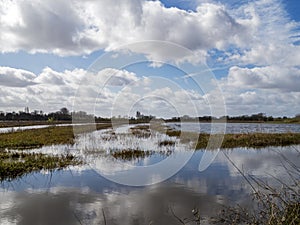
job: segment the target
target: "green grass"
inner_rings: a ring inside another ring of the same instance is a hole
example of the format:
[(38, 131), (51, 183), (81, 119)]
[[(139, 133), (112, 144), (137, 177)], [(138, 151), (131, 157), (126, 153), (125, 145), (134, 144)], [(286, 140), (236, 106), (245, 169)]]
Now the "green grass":
[(37, 171), (46, 170), (52, 170), (65, 168), (71, 165), (78, 165), (82, 163), (80, 160), (71, 155), (52, 156), (39, 153), (18, 152), (6, 151), (0, 151), (0, 181), (7, 180), (15, 179), (29, 173)]
[(271, 146), (282, 146), (295, 145), (300, 144), (300, 133), (276, 133), (272, 134), (264, 133), (253, 133), (249, 134), (226, 134), (223, 141), (222, 146), (224, 148), (244, 147), (248, 147), (257, 148)]
[[(56, 126), (53, 126), (41, 129), (34, 129), (0, 134), (0, 181), (13, 179), (32, 172), (43, 170), (48, 170), (61, 169), (73, 165), (81, 164), (82, 162), (70, 154), (66, 155), (56, 156), (37, 153), (30, 153), (19, 150), (23, 149), (29, 149), (41, 147), (46, 145), (65, 144), (73, 144), (75, 137), (72, 126), (62, 127)], [(82, 125), (75, 128), (78, 133), (88, 132), (91, 131), (91, 126)], [(111, 124), (97, 124), (97, 129), (103, 129), (111, 127)], [(15, 149), (19, 151), (12, 152), (5, 149)]]
[[(36, 129), (0, 134), (0, 149), (24, 149), (41, 147), (46, 145), (61, 144), (73, 144), (75, 138), (72, 127), (57, 127), (51, 127), (40, 129)], [(300, 133), (281, 133), (249, 133), (245, 134), (225, 134), (223, 142), (221, 147), (224, 148), (247, 147), (257, 148), (271, 146), (283, 146), (300, 144)], [(181, 142), (187, 142), (198, 139), (196, 146), (197, 149), (201, 149), (206, 148), (210, 135), (208, 134), (198, 134), (190, 132), (183, 132), (182, 136), (180, 131), (169, 131), (166, 132), (170, 136), (174, 136), (178, 137), (181, 135)], [(89, 128), (85, 126), (79, 126), (78, 128), (79, 132), (87, 132)], [(97, 129), (102, 129), (110, 127), (110, 124), (102, 124), (97, 126)], [(134, 131), (137, 135), (140, 131), (136, 128)], [(145, 135), (144, 132), (139, 135)]]
[[(222, 143), (221, 148), (230, 148), (243, 147), (260, 148), (270, 146), (281, 146), (296, 145), (300, 144), (300, 133), (248, 133), (246, 134), (225, 134), (224, 139)], [(206, 148), (209, 140), (210, 136), (209, 134), (199, 134), (194, 133), (190, 132), (183, 132), (181, 141), (186, 142), (191, 141), (196, 139), (198, 134), (198, 142), (197, 140), (196, 149), (201, 149)], [(170, 130), (166, 132), (169, 136), (173, 136), (180, 137), (181, 133), (182, 132)]]
[[(46, 128), (38, 129), (34, 129), (0, 134), (0, 149), (6, 149), (4, 148), (13, 149), (25, 149), (36, 148), (41, 147), (46, 145), (63, 144), (74, 144), (74, 139), (75, 137), (72, 126), (61, 127), (57, 126), (52, 126)], [(84, 126), (78, 126), (77, 129), (78, 133), (82, 133), (88, 131), (89, 131), (90, 127), (82, 125)], [(111, 127), (111, 124), (98, 124), (96, 129), (103, 129)]]
[(72, 127), (48, 127), (50, 128), (36, 129), (28, 130), (9, 133), (0, 134), (0, 149), (7, 148), (11, 149), (14, 148), (19, 149), (34, 148), (41, 147), (45, 145), (60, 144), (74, 144), (74, 136), (73, 132)]

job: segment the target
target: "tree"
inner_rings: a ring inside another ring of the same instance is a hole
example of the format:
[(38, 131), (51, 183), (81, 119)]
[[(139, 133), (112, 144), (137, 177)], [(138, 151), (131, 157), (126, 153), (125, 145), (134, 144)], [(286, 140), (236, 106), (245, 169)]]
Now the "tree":
[(60, 109), (60, 113), (62, 113), (64, 115), (69, 115), (69, 110), (65, 107), (64, 107)]

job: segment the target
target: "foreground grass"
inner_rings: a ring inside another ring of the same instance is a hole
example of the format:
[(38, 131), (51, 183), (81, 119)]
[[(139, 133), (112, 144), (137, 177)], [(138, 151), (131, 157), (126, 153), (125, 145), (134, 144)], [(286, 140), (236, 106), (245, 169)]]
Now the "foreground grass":
[[(19, 131), (10, 133), (6, 133), (0, 134), (0, 149), (6, 149), (4, 148), (13, 149), (25, 149), (36, 148), (41, 147), (46, 145), (63, 144), (74, 144), (74, 139), (75, 137), (72, 126), (62, 127), (52, 126), (47, 128)], [(98, 124), (96, 129), (106, 129), (112, 126), (109, 124)], [(88, 131), (89, 127), (82, 125), (77, 128), (78, 132), (83, 132)]]
[[(250, 210), (239, 206), (231, 207), (225, 207), (215, 221), (218, 224), (226, 224), (230, 225), (245, 224), (258, 225), (262, 224), (271, 225), (300, 225), (300, 168), (282, 154), (280, 154), (282, 165), (285, 170), (286, 176), (290, 180), (286, 182), (275, 177), (273, 178), (278, 182), (279, 186), (270, 186), (267, 181), (252, 175), (246, 176), (240, 168), (232, 161), (231, 161), (229, 157), (225, 155), (232, 165), (236, 168), (253, 190), (253, 203), (255, 207)], [(299, 150), (295, 148), (296, 151), (300, 154)]]
[[(223, 209), (213, 217), (208, 218), (209, 224), (224, 225), (241, 225), (239, 224), (248, 225), (300, 225), (300, 170), (299, 166), (288, 159), (285, 155), (280, 153), (279, 156), (281, 159), (282, 166), (284, 170), (285, 179), (272, 176), (275, 182), (271, 184), (268, 180), (260, 176), (251, 175), (243, 173), (243, 168), (240, 168), (232, 161), (228, 155), (224, 154), (224, 155), (232, 165), (241, 175), (252, 190), (251, 197), (252, 195), (252, 200), (244, 207), (238, 204), (234, 206), (223, 205)], [(204, 218), (201, 217), (201, 212), (196, 208), (192, 210), (193, 216), (181, 218), (177, 216), (171, 208), (171, 212), (175, 218), (179, 223), (184, 225), (187, 224), (202, 224)], [(294, 146), (294, 150), (298, 152), (298, 157), (300, 156), (300, 152), (298, 148)], [(269, 176), (267, 171), (265, 175)]]
[[(225, 134), (221, 147), (222, 148), (228, 148), (245, 147), (258, 148), (270, 146), (281, 146), (296, 145), (300, 144), (300, 133), (249, 133), (245, 134)], [(184, 132), (182, 136), (184, 138), (180, 141), (187, 142), (189, 141), (189, 137), (194, 137), (190, 139), (191, 140), (195, 140), (196, 136), (198, 135), (198, 140), (196, 146), (197, 149), (201, 149), (206, 148), (209, 140), (210, 136), (209, 134), (199, 134), (194, 133), (190, 132)], [(169, 136), (173, 136), (180, 137), (181, 133), (182, 132), (178, 131), (168, 130), (167, 133)]]
[(62, 169), (67, 167), (71, 165), (78, 165), (82, 163), (80, 160), (71, 155), (65, 155), (57, 156), (47, 155), (39, 153), (16, 152), (6, 151), (0, 151), (0, 181), (14, 179), (22, 176), (29, 173), (37, 171), (46, 170)]

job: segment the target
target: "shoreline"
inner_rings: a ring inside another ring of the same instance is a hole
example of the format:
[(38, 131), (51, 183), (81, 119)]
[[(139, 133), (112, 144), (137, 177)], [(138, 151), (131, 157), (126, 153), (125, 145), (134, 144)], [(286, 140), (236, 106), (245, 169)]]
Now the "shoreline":
[[(58, 125), (69, 124), (70, 126), (73, 124), (77, 124), (72, 122), (72, 120), (68, 121), (56, 121), (52, 122), (46, 121), (0, 121), (0, 128), (22, 127), (28, 126), (47, 125), (51, 126), (52, 125)], [(300, 125), (300, 121), (228, 121), (228, 120), (224, 123), (228, 124), (280, 124), (291, 124)], [(208, 124), (213, 122), (210, 121), (183, 121), (185, 122), (177, 121), (169, 121), (167, 119), (165, 123), (193, 123)], [(95, 124), (111, 124), (111, 121), (95, 121)], [(128, 123), (131, 124), (137, 124), (146, 123), (143, 121), (137, 121), (133, 122), (129, 120)], [(223, 123), (225, 122), (223, 121), (214, 120), (213, 123)]]

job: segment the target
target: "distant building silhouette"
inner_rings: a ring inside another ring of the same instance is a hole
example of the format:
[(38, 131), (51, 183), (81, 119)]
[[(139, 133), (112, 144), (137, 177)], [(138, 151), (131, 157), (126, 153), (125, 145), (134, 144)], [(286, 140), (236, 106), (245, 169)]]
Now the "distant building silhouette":
[(136, 113), (136, 118), (139, 119), (143, 116), (138, 110)]
[(31, 113), (29, 111), (29, 107), (27, 106), (26, 105), (24, 112), (27, 113)]

